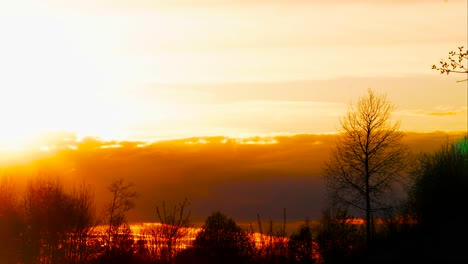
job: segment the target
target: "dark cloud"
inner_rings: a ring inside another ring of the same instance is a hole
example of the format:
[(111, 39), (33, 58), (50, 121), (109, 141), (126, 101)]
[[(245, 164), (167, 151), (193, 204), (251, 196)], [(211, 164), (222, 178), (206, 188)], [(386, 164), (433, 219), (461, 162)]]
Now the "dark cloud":
[[(29, 164), (18, 164), (4, 169), (4, 174), (13, 174), (19, 179), (25, 179), (33, 175), (59, 176), (68, 187), (84, 181), (93, 187), (99, 208), (110, 199), (107, 187), (114, 179), (122, 178), (135, 183), (139, 195), (136, 208), (129, 216), (129, 220), (139, 222), (156, 221), (155, 205), (163, 200), (172, 203), (188, 198), (192, 204), (191, 208), (194, 221), (201, 221), (214, 210), (221, 210), (243, 221), (254, 221), (259, 213), (264, 220), (281, 220), (283, 216), (283, 209), (286, 208), (288, 221), (300, 221), (306, 218), (317, 219), (323, 209), (325, 198), (324, 181), (321, 175), (321, 167), (326, 159), (337, 135), (303, 135), (281, 136), (265, 139), (259, 137), (241, 140), (222, 137), (191, 138), (162, 141), (146, 145), (141, 142), (105, 142), (90, 138), (77, 143), (77, 149), (63, 149), (54, 154), (50, 153), (36, 161)], [(433, 132), (435, 133), (407, 133), (405, 140), (414, 153), (431, 151), (447, 140), (460, 137), (462, 133)], [(244, 143), (260, 143), (277, 141), (277, 144), (241, 144)]]

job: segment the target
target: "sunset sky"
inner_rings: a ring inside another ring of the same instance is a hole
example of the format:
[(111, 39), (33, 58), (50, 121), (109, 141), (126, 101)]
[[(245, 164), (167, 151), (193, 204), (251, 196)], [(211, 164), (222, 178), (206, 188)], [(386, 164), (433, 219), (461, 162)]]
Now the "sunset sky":
[(0, 2), (0, 121), (0, 147), (24, 145), (45, 134), (55, 131), (69, 131), (81, 136), (93, 136), (105, 139), (154, 139), (158, 138), (223, 135), (237, 137), (259, 135), (336, 132), (339, 116), (344, 114), (350, 102), (355, 101), (369, 88), (385, 93), (398, 108), (394, 117), (401, 120), (401, 128), (406, 131), (463, 131), (467, 129), (467, 82), (456, 82), (467, 77), (455, 74), (441, 75), (430, 68), (460, 46), (468, 46), (467, 0), (383, 1), (230, 0), (173, 1), (139, 0), (101, 1), (18, 0)]

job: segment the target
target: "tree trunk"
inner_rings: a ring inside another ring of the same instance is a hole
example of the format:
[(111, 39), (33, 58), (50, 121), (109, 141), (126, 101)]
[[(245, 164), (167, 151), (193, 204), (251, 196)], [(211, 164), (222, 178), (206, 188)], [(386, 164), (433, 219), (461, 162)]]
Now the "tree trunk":
[(366, 171), (366, 176), (365, 180), (366, 188), (365, 192), (366, 206), (366, 244), (368, 247), (371, 241), (371, 210), (370, 195), (370, 191), (369, 178), (370, 180), (369, 169), (368, 160), (366, 159), (365, 169)]

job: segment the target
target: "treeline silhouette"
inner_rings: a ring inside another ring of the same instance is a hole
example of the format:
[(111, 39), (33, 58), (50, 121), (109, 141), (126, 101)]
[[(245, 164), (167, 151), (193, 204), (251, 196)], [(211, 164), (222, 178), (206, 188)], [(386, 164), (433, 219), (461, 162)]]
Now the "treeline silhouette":
[(306, 220), (293, 234), (286, 234), (286, 209), (284, 213), (284, 223), (263, 222), (261, 216), (257, 215), (258, 222), (244, 229), (232, 218), (217, 210), (207, 217), (203, 226), (196, 234), (190, 219), (190, 204), (188, 199), (169, 207), (164, 201), (153, 208), (161, 223), (141, 229), (138, 233), (132, 230), (126, 218), (127, 212), (135, 207), (136, 192), (132, 183), (119, 179), (109, 184), (110, 199), (103, 208), (97, 208), (92, 187), (83, 183), (67, 191), (60, 179), (42, 176), (30, 180), (23, 194), (17, 193), (14, 178), (4, 178), (0, 185), (0, 263), (197, 263), (391, 263), (412, 263), (440, 261), (467, 261), (468, 218), (465, 211), (468, 186), (468, 137), (445, 143), (437, 152), (420, 154), (410, 175), (412, 180), (407, 192), (407, 197), (398, 209), (389, 210), (384, 217), (373, 221), (374, 237), (371, 244), (366, 243), (365, 227), (360, 219), (349, 212), (330, 207), (325, 208), (318, 222)]

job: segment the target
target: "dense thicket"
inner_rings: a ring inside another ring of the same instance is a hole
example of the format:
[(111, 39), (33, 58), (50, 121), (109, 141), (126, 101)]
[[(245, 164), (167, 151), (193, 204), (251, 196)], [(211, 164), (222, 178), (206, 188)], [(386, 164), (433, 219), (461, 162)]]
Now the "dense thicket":
[(421, 154), (418, 165), (414, 172), (414, 181), (410, 193), (409, 208), (410, 212), (415, 218), (418, 224), (418, 231), (421, 235), (421, 239), (425, 241), (425, 251), (431, 251), (436, 252), (439, 257), (445, 256), (457, 258), (463, 256), (467, 259), (466, 249), (468, 245), (465, 241), (468, 236), (468, 229), (467, 198), (466, 193), (468, 189), (468, 136), (452, 142), (448, 142), (442, 145), (440, 149), (433, 153), (427, 153)]

